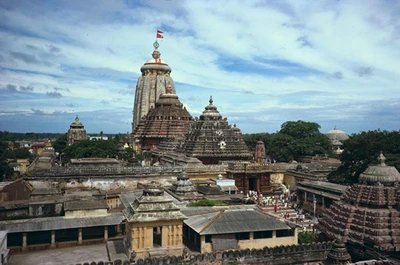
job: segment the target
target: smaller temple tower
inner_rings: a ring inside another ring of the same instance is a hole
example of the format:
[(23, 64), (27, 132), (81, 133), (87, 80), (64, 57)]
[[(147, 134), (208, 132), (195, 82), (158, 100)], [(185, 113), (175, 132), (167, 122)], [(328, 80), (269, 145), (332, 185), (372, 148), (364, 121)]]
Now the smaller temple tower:
[(130, 200), (129, 195), (121, 195), (121, 200), (123, 203), (123, 213), (126, 219), (127, 248), (129, 257), (142, 258), (157, 256), (173, 255), (177, 256), (182, 255), (184, 247), (182, 240), (182, 232), (183, 220), (187, 218), (173, 202), (171, 198), (164, 195), (164, 190), (158, 182), (152, 182), (146, 186), (141, 195)]
[(262, 140), (260, 140), (256, 143), (255, 156), (255, 161), (258, 163), (262, 163), (265, 158), (266, 158), (266, 151), (264, 143)]
[(79, 120), (78, 115), (77, 115), (74, 122), (70, 125), (70, 129), (68, 130), (67, 137), (67, 143), (69, 147), (71, 145), (78, 141), (82, 140), (86, 140), (88, 138), (86, 134), (86, 130), (85, 130), (83, 125)]
[(228, 123), (227, 118), (222, 118), (222, 116), (213, 103), (212, 97), (210, 97), (209, 104), (205, 109), (199, 119), (196, 119), (193, 125), (180, 149), (186, 156), (198, 158), (200, 160), (205, 164), (217, 164), (221, 161), (243, 160), (247, 161), (251, 159), (251, 155), (242, 137), (242, 134), (239, 128), (237, 128), (235, 124), (233, 127)]

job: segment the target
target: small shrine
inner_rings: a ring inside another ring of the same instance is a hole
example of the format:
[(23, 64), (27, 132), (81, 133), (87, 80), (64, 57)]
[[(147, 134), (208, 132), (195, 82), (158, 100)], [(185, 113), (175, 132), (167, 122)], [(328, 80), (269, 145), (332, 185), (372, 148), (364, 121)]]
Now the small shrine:
[(188, 176), (186, 172), (182, 172), (177, 178), (170, 190), (177, 196), (181, 198), (183, 198), (187, 200), (193, 199), (197, 199), (202, 196), (197, 192), (196, 188)]
[(137, 196), (131, 193), (125, 194), (121, 194), (121, 201), (123, 205), (123, 213), (126, 219), (126, 239), (125, 243), (127, 250), (128, 257), (132, 260), (139, 258), (153, 257), (169, 255), (173, 255), (177, 256), (182, 255), (184, 247), (182, 240), (182, 230), (183, 220), (187, 218), (174, 203), (171, 197), (166, 196), (163, 189), (160, 184), (156, 182), (152, 182), (146, 186), (141, 195)]

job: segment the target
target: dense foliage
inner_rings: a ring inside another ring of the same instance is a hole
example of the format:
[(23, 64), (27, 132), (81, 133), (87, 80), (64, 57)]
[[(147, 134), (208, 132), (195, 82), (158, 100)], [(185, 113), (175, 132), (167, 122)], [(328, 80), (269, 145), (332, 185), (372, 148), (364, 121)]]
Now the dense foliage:
[(0, 142), (0, 181), (13, 175), (13, 168), (8, 165), (7, 160), (14, 159), (28, 159), (32, 157), (32, 155), (29, 151), (29, 150), (25, 148), (13, 150), (9, 149), (8, 144), (7, 142)]
[(25, 133), (17, 133), (5, 131), (0, 131), (0, 141), (19, 141), (23, 140), (30, 141), (35, 141), (43, 139), (55, 139), (61, 136), (63, 134), (59, 133), (35, 133), (31, 132)]
[(307, 244), (317, 242), (319, 242), (319, 234), (316, 233), (306, 232), (303, 231), (298, 234), (298, 243), (301, 244)]
[(346, 184), (349, 184), (358, 182), (359, 175), (366, 170), (369, 165), (378, 164), (377, 158), (382, 150), (382, 152), (386, 158), (386, 165), (395, 166), (399, 171), (400, 167), (400, 131), (385, 131), (375, 130), (351, 135), (349, 139), (345, 141), (343, 146), (344, 150), (341, 156), (341, 160), (342, 164), (337, 171), (331, 173), (328, 178), (331, 182)]
[(66, 148), (67, 144), (67, 133), (66, 133), (57, 138), (57, 139), (52, 145), (55, 151), (55, 152), (60, 153)]
[(279, 132), (271, 134), (266, 133), (248, 134), (243, 135), (244, 140), (251, 150), (254, 150), (256, 142), (261, 139), (265, 145), (267, 155), (279, 162), (289, 162), (292, 160), (303, 156), (321, 154), (332, 154), (332, 147), (331, 142), (328, 137), (323, 134), (319, 131), (320, 125), (313, 122), (307, 122), (299, 120), (300, 121), (289, 121), (282, 124)]
[(70, 146), (66, 147), (63, 152), (62, 157), (63, 163), (70, 161), (70, 159), (75, 158), (86, 158), (90, 157), (97, 158), (116, 157), (117, 155), (117, 146), (118, 148), (117, 142), (112, 139), (107, 140), (100, 140), (96, 141), (86, 140), (79, 141)]

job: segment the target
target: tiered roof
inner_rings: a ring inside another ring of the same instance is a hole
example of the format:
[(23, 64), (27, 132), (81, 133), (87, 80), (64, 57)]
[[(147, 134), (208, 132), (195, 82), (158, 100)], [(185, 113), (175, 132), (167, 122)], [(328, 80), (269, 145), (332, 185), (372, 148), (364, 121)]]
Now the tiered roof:
[[(186, 219), (186, 216), (181, 213), (179, 209), (170, 198), (164, 195), (164, 191), (160, 184), (153, 182), (151, 184), (147, 185), (143, 192), (141, 196), (134, 198), (134, 201), (124, 205), (125, 210), (124, 208), (123, 212), (125, 216), (127, 222), (147, 222), (160, 221), (177, 220), (181, 220)], [(127, 199), (121, 198), (125, 201)], [(122, 198), (125, 195), (121, 195)]]
[(164, 94), (161, 95), (154, 108), (150, 108), (148, 114), (140, 120), (140, 122), (133, 133), (134, 137), (141, 140), (148, 138), (158, 139), (159, 142), (163, 139), (169, 139), (176, 140), (183, 139), (193, 122), (193, 118), (192, 117), (180, 101), (177, 95), (172, 93), (172, 89), (170, 85)]
[(360, 183), (353, 185), (347, 189), (340, 201), (334, 202), (326, 212), (326, 216), (320, 222), (320, 229), (329, 237), (360, 244), (373, 246), (377, 249), (385, 252), (400, 251), (400, 213), (398, 209), (400, 198), (400, 190), (398, 186), (400, 179), (400, 174), (396, 168), (388, 166), (384, 163), (385, 159), (382, 153), (378, 158), (381, 164), (374, 166), (370, 166), (360, 177)]
[(199, 158), (204, 163), (216, 163), (220, 160), (249, 160), (251, 155), (242, 137), (240, 129), (235, 126), (232, 128), (228, 123), (226, 118), (223, 119), (213, 102), (212, 98), (210, 98), (209, 105), (205, 107), (205, 109), (200, 117), (192, 127), (191, 131), (187, 135), (185, 141), (180, 149), (184, 153), (188, 156)]

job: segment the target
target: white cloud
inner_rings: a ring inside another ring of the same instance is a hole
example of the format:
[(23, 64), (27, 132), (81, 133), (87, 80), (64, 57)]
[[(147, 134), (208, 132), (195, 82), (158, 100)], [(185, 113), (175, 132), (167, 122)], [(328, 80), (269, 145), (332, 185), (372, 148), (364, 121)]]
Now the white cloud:
[[(55, 100), (61, 104), (46, 103), (45, 112), (65, 111), (72, 106), (79, 106), (81, 111), (94, 111), (103, 109), (106, 101), (109, 108), (132, 108), (134, 87), (142, 65), (151, 55), (156, 29), (164, 30), (164, 39), (159, 40), (162, 58), (167, 61), (173, 70), (171, 75), (177, 83), (178, 94), (191, 113), (199, 115), (207, 104), (209, 95), (215, 96), (215, 103), (223, 115), (237, 122), (239, 127), (248, 125), (244, 120), (255, 120), (266, 125), (263, 130), (270, 131), (267, 127), (273, 123), (282, 123), (291, 118), (300, 118), (308, 120), (318, 117), (320, 122), (345, 121), (350, 119), (365, 120), (365, 124), (347, 123), (349, 131), (358, 131), (368, 127), (368, 112), (357, 112), (360, 102), (365, 110), (373, 108), (366, 102), (376, 100), (387, 101), (398, 95), (400, 79), (400, 18), (400, 4), (358, 1), (318, 1), (311, 5), (306, 1), (191, 1), (162, 1), (161, 5), (152, 1), (82, 1), (60, 1), (47, 5), (26, 1), (25, 5), (2, 3), (0, 7), (3, 18), (0, 23), (0, 80), (2, 88), (9, 84), (19, 87), (34, 87), (34, 90), (20, 91), (44, 95), (57, 92), (63, 95)], [(38, 109), (35, 99), (26, 97), (25, 104), (7, 103), (4, 109), (19, 111)], [(339, 112), (331, 110), (343, 103)], [(123, 125), (121, 130), (129, 130), (130, 126)], [(25, 100), (18, 98), (14, 102), (21, 102)], [(289, 112), (299, 113), (289, 116)]]

